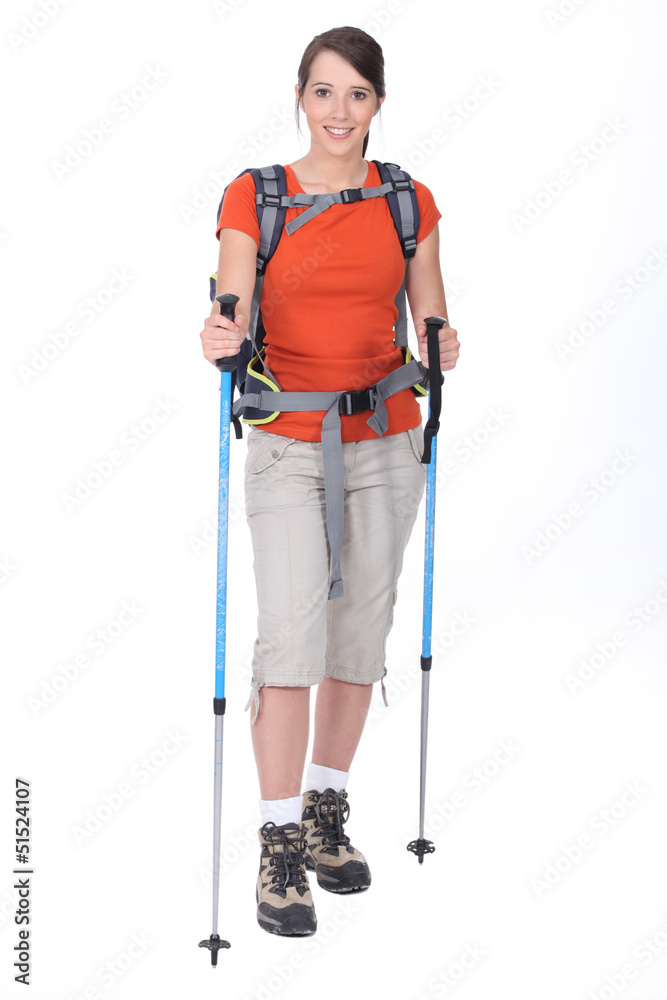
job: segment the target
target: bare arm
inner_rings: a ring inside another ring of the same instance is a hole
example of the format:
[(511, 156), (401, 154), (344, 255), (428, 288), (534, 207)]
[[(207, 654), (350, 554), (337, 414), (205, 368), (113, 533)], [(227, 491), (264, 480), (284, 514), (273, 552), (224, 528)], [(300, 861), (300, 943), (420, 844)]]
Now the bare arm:
[[(437, 224), (432, 231), (417, 247), (415, 255), (409, 262), (406, 283), (406, 291), (418, 339), (420, 358), (424, 364), (428, 365), (425, 318), (429, 316), (441, 316), (448, 319), (444, 288), (439, 259), (439, 234)], [(439, 335), (441, 370), (452, 370), (456, 364), (460, 346), (455, 329), (448, 325), (441, 328)]]
[(248, 329), (256, 269), (257, 244), (248, 234), (232, 229), (222, 229), (220, 233), (220, 243), (217, 276), (217, 293), (232, 293), (239, 296), (234, 323), (220, 316), (218, 303), (213, 301), (210, 315), (205, 321), (204, 329), (200, 334), (204, 357), (214, 365), (218, 358), (235, 355), (238, 351)]

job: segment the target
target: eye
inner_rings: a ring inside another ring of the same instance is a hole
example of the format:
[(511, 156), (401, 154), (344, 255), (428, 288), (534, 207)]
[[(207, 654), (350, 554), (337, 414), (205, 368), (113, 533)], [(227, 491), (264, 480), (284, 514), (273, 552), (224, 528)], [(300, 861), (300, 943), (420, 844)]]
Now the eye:
[(357, 91), (352, 94), (353, 97), (357, 98), (362, 100), (366, 98), (366, 93), (362, 91)]
[(325, 96), (329, 94), (329, 91), (325, 88), (318, 88), (315, 92), (316, 96), (321, 97), (321, 96)]

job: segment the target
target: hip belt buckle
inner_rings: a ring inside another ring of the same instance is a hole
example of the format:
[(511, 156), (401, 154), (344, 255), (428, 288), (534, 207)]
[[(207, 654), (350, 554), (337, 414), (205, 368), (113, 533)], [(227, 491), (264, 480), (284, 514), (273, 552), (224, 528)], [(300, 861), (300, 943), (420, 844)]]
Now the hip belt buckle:
[(338, 408), (340, 414), (347, 415), (352, 415), (373, 409), (370, 388), (362, 390), (354, 390), (341, 394), (338, 401)]

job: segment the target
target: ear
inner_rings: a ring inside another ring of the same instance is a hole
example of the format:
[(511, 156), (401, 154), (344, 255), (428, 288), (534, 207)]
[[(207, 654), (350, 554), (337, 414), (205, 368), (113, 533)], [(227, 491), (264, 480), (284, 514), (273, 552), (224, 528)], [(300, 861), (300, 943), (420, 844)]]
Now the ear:
[(376, 115), (379, 112), (381, 107), (385, 100), (386, 95), (385, 93), (378, 101), (378, 106), (376, 111)]
[(305, 113), (303, 107), (299, 98), (299, 89), (298, 84), (295, 84), (295, 85), (294, 89), (296, 98), (297, 98), (299, 110)]

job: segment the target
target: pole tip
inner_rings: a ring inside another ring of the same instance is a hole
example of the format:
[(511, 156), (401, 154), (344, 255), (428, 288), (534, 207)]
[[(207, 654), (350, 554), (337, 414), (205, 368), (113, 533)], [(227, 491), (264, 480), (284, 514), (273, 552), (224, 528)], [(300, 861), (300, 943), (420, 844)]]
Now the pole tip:
[(426, 854), (434, 853), (435, 849), (433, 842), (423, 838), (420, 838), (411, 842), (407, 846), (407, 850), (415, 853), (418, 857), (419, 864), (422, 864), (425, 853)]
[(222, 948), (230, 948), (231, 946), (229, 942), (225, 940), (222, 940), (218, 934), (211, 934), (210, 939), (205, 939), (199, 942), (199, 947), (209, 948), (211, 955), (211, 963), (212, 967), (217, 967), (217, 961), (218, 951)]

